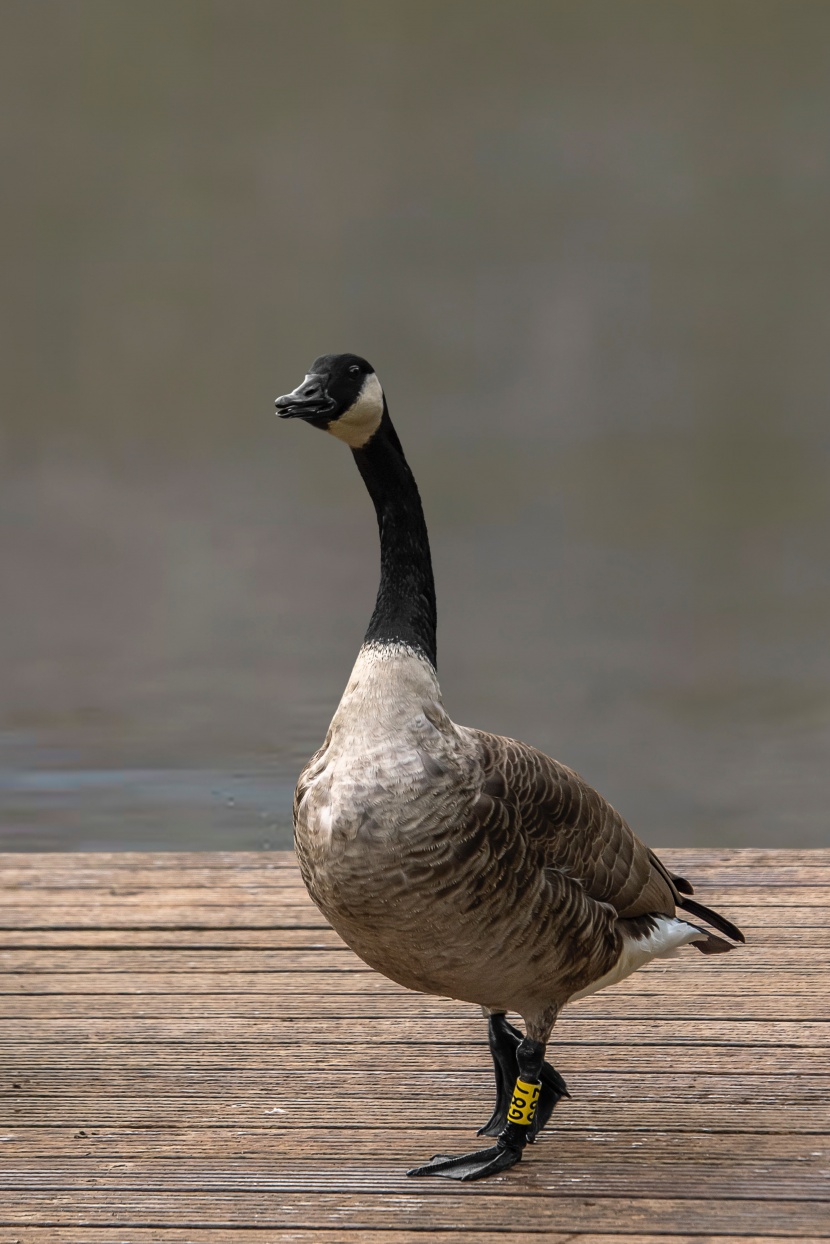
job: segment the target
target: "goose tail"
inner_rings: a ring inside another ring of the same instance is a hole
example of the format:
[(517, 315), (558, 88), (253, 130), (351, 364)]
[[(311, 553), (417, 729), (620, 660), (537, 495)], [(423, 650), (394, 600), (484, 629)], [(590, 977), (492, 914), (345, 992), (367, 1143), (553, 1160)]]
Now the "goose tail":
[[(719, 913), (692, 899), (683, 893), (676, 903), (681, 909), (694, 915), (708, 923), (734, 941), (742, 943), (746, 941), (745, 936), (739, 928)], [(732, 949), (726, 943), (722, 943), (723, 949)], [(710, 950), (703, 953), (712, 953), (717, 951)], [(715, 940), (721, 943), (721, 938)]]

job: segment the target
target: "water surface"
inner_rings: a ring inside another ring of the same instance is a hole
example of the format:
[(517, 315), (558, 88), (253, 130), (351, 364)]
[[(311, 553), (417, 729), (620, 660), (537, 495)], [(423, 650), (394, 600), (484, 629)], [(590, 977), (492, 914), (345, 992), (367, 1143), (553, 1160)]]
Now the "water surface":
[(652, 844), (826, 845), (830, 727), (830, 423), (828, 419), (830, 8), (812, 3), (455, 3), (128, 3), (6, 3), (0, 45), (0, 137), (4, 151), (0, 365), (0, 848), (286, 846), (294, 778), (325, 732), (371, 612), (377, 572), (375, 518), (347, 452), (330, 438), (274, 421), (272, 403), (321, 351), (355, 349), (375, 362), (422, 491), (433, 541), (439, 599), (439, 667), (449, 711), (457, 720), (525, 738), (582, 771)]

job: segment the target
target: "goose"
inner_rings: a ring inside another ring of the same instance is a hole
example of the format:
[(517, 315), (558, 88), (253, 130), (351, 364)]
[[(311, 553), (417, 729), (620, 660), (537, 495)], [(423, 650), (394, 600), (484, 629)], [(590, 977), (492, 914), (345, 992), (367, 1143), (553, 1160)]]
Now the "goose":
[[(356, 354), (318, 356), (300, 386), (275, 401), (278, 414), (330, 433), (349, 447), (376, 510), (380, 541), (380, 580), (376, 603), (352, 672), (324, 741), (299, 775), (294, 804), (295, 847), (302, 876), (311, 898), (348, 946), (368, 965), (405, 988), (480, 1005), (486, 1018), (497, 1091), (494, 1110), (478, 1134), (496, 1140), (489, 1147), (461, 1155), (438, 1154), (407, 1173), (468, 1181), (490, 1176), (518, 1163), (568, 1089), (545, 1055), (553, 1027), (565, 1005), (617, 982), (655, 958), (668, 957), (687, 944), (707, 955), (731, 950), (746, 938), (729, 920), (693, 900), (691, 883), (669, 871), (608, 802), (574, 771), (523, 742), (453, 723), (444, 707), (436, 671), (436, 602), (428, 536), (419, 492), (389, 414), (386, 398), (373, 366)], [(720, 931), (725, 938), (676, 915), (679, 907)], [(522, 1017), (524, 1034), (507, 1019), (510, 1013)]]

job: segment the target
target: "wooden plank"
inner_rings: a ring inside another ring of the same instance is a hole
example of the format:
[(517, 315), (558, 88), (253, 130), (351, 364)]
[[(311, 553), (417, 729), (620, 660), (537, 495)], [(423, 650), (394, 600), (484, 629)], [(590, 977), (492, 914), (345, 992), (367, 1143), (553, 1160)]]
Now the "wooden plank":
[[(234, 1101), (198, 1096), (181, 1088), (167, 1098), (134, 1096), (127, 1100), (120, 1096), (104, 1094), (37, 1098), (2, 1102), (0, 1129), (50, 1125), (81, 1128), (182, 1126), (187, 1127), (252, 1127), (270, 1124), (289, 1129), (295, 1116), (305, 1126), (308, 1117), (298, 1107), (291, 1114), (291, 1102), (272, 1085), (270, 1094), (239, 1094)], [(624, 1101), (625, 1122), (631, 1129), (685, 1132), (709, 1129), (715, 1133), (800, 1133), (824, 1138), (828, 1130), (827, 1112), (812, 1105), (755, 1103), (748, 1099), (750, 1086), (745, 1086), (745, 1100), (714, 1098), (702, 1091), (703, 1101), (673, 1095), (670, 1100)], [(462, 1102), (449, 1097), (433, 1098), (417, 1119), (406, 1116), (412, 1102), (404, 1094), (379, 1100), (373, 1109), (371, 1125), (410, 1132), (437, 1127), (466, 1128), (469, 1136), (490, 1114), (493, 1093), (482, 1090), (477, 1100), (472, 1093)], [(594, 1102), (581, 1095), (576, 1106), (559, 1104), (554, 1135), (577, 1129), (613, 1127), (621, 1105), (619, 1092), (610, 1091), (604, 1099)], [(365, 1119), (359, 1097), (342, 1098), (326, 1107), (322, 1130), (359, 1127)], [(425, 1092), (425, 1080), (411, 1091)], [(331, 1082), (330, 1092), (337, 1092), (337, 1083)], [(321, 1136), (319, 1153), (324, 1153), (324, 1140)]]
[[(107, 904), (98, 904), (92, 909), (82, 903), (63, 906), (50, 902), (39, 907), (4, 903), (0, 911), (0, 921), (3, 929), (75, 929), (163, 928), (177, 931), (207, 928), (235, 929), (252, 927), (270, 931), (282, 928), (328, 928), (323, 918), (310, 902), (296, 906), (281, 906), (235, 902), (230, 906), (194, 904), (161, 905), (153, 902), (129, 909), (114, 900)], [(804, 925), (810, 917), (810, 909), (799, 909), (804, 917), (796, 921)]]
[[(76, 867), (80, 870), (103, 870), (117, 874), (135, 870), (188, 871), (208, 868), (222, 868), (234, 873), (252, 869), (269, 869), (284, 868), (296, 870), (297, 864), (293, 850), (255, 851), (149, 851), (7, 852), (0, 853), (0, 870), (17, 868), (38, 872), (50, 872), (55, 869)], [(752, 852), (747, 858), (747, 867), (752, 861)], [(788, 853), (782, 852), (782, 860)]]
[[(176, 970), (162, 960), (160, 971), (84, 971), (81, 964), (75, 971), (52, 970), (0, 972), (0, 995), (140, 992), (151, 994), (180, 993), (186, 985), (188, 994), (217, 993), (250, 993), (313, 992), (323, 995), (342, 993), (392, 993), (398, 997), (439, 997), (415, 993), (373, 973), (369, 967), (356, 960), (317, 958), (318, 967), (272, 967), (259, 970), (249, 964), (245, 970), (228, 971), (214, 970), (211, 956), (206, 956), (195, 965)], [(699, 957), (694, 950), (685, 950), (668, 963), (655, 962), (603, 991), (602, 998), (616, 1001), (637, 996), (668, 997), (710, 992), (751, 995), (761, 994), (771, 986), (783, 993), (821, 993), (828, 979), (820, 960), (806, 954), (777, 960), (774, 964), (758, 962), (753, 969), (749, 951), (727, 958)], [(569, 1004), (568, 1015), (596, 1002), (590, 998)], [(346, 970), (337, 970), (342, 961)], [(285, 954), (289, 965), (291, 952)]]
[[(728, 1235), (662, 1233), (658, 1235), (617, 1231), (612, 1234), (598, 1234), (592, 1231), (560, 1232), (529, 1226), (524, 1233), (537, 1244), (759, 1244), (773, 1237), (750, 1234)], [(353, 1240), (355, 1244), (425, 1244), (425, 1233), (415, 1230), (352, 1230), (343, 1226), (332, 1229), (292, 1228), (286, 1230), (267, 1228), (266, 1244), (344, 1244), (344, 1240)], [(207, 1228), (197, 1225), (184, 1228), (168, 1227), (130, 1228), (129, 1244), (265, 1244), (262, 1228)], [(12, 1237), (0, 1236), (0, 1244), (79, 1244), (77, 1229), (60, 1227), (22, 1227), (14, 1229)], [(507, 1231), (439, 1230), (429, 1232), (429, 1244), (503, 1244)], [(83, 1244), (124, 1244), (123, 1228), (84, 1226)], [(782, 1234), (774, 1237), (778, 1244), (796, 1244), (806, 1237)], [(825, 1244), (830, 1235), (810, 1236), (814, 1244)]]
[[(344, 943), (335, 946), (308, 948), (285, 947), (277, 949), (212, 951), (155, 948), (148, 950), (74, 950), (55, 948), (40, 950), (0, 950), (0, 977), (12, 973), (74, 973), (81, 972), (141, 974), (201, 971), (205, 969), (219, 973), (294, 971), (329, 972), (366, 971), (367, 967)], [(791, 949), (776, 947), (736, 947), (732, 956), (702, 956), (692, 947), (686, 948), (675, 958), (650, 964), (651, 975), (662, 968), (667, 977), (681, 977), (689, 971), (705, 973), (715, 979), (720, 972), (739, 970), (743, 973), (771, 970), (782, 973), (816, 970), (824, 974), (828, 955), (821, 949), (802, 947), (796, 964)]]
[[(54, 948), (33, 951), (13, 950), (0, 951), (0, 983), (5, 983), (9, 974), (35, 974), (88, 973), (137, 975), (199, 972), (206, 970), (231, 976), (240, 972), (271, 974), (278, 971), (337, 973), (368, 970), (367, 965), (343, 944), (338, 946), (313, 949), (287, 947), (275, 950), (195, 951), (167, 950), (163, 949), (106, 951), (89, 950), (73, 951)], [(805, 951), (803, 958), (812, 958), (816, 966), (821, 966), (822, 951)], [(785, 951), (776, 953), (785, 969), (792, 961)]]
[[(320, 1074), (329, 1067), (325, 1050), (337, 1046), (341, 1052), (333, 1057), (338, 1074), (347, 1066), (354, 1071), (365, 1052), (366, 1073), (381, 1056), (413, 1070), (440, 1071), (459, 1065), (465, 1070), (490, 1067), (485, 1043), (474, 1033), (464, 1034), (460, 1040), (427, 1030), (413, 1029), (409, 1036), (397, 1036), (388, 1028), (379, 1032), (377, 1041), (365, 1047), (330, 1036), (315, 1036), (312, 1023), (302, 1023), (288, 1038), (281, 1029), (262, 1041), (262, 1053), (256, 1049), (257, 1042), (235, 1042), (233, 1030), (207, 1044), (199, 1041), (168, 1043), (137, 1039), (126, 1043), (104, 1040), (86, 1046), (66, 1044), (62, 1067), (93, 1070), (114, 1068), (117, 1064), (138, 1069), (159, 1056), (179, 1074), (189, 1075), (195, 1066), (218, 1067), (234, 1072), (249, 1069), (268, 1075), (278, 1049), (282, 1064), (288, 1065), (291, 1056), (301, 1061), (301, 1049), (313, 1049)], [(642, 1076), (665, 1072), (725, 1075), (735, 1071), (743, 1076), (826, 1074), (828, 1045), (801, 1044), (782, 1047), (746, 1042), (696, 1043), (681, 1047), (668, 1041), (643, 1043), (635, 1050), (619, 1033), (617, 1043), (594, 1040), (590, 1042), (559, 1040), (551, 1044), (550, 1058), (569, 1079), (581, 1069), (611, 1073), (636, 1072)], [(13, 1067), (16, 1079), (36, 1065), (45, 1071), (61, 1065), (57, 1050), (64, 1043), (39, 1040), (6, 1046), (6, 1068)], [(375, 1024), (369, 1023), (363, 1029), (370, 1033)]]
[[(128, 906), (116, 899), (89, 906), (82, 899), (67, 906), (50, 901), (34, 904), (4, 903), (0, 909), (0, 925), (5, 929), (76, 929), (163, 928), (185, 932), (192, 929), (236, 929), (327, 928), (324, 919), (309, 900), (292, 904), (261, 903), (237, 897), (225, 904), (198, 902), (162, 903), (149, 899), (142, 904)], [(820, 902), (803, 906), (789, 905), (777, 906), (761, 899), (753, 904), (712, 900), (709, 905), (719, 906), (750, 937), (753, 928), (804, 927), (812, 926), (824, 930), (828, 927), (827, 906)]]
[(329, 1227), (348, 1232), (388, 1228), (391, 1215), (399, 1223), (403, 1214), (423, 1232), (443, 1229), (498, 1230), (520, 1237), (539, 1229), (614, 1233), (622, 1222), (628, 1231), (697, 1233), (705, 1220), (711, 1233), (782, 1235), (813, 1239), (825, 1231), (828, 1221), (828, 1202), (700, 1198), (590, 1197), (560, 1190), (552, 1201), (543, 1196), (522, 1195), (524, 1173), (519, 1167), (512, 1172), (513, 1192), (493, 1194), (494, 1180), (464, 1189), (449, 1181), (436, 1180), (408, 1186), (405, 1201), (368, 1188), (354, 1195), (296, 1192), (184, 1191), (180, 1192), (120, 1191), (115, 1202), (107, 1190), (17, 1191), (0, 1195), (0, 1222), (10, 1225), (49, 1222), (61, 1226), (110, 1224), (115, 1211), (121, 1227), (152, 1225), (186, 1226), (195, 1222), (203, 1226), (259, 1225), (269, 1229)]
[[(39, 886), (17, 887), (5, 893), (17, 907), (28, 907), (54, 904), (63, 907), (85, 907), (91, 911), (117, 906), (126, 909), (143, 907), (148, 904), (166, 907), (188, 907), (196, 904), (211, 907), (230, 907), (246, 902), (269, 906), (272, 911), (278, 907), (308, 907), (315, 910), (304, 887), (295, 880), (294, 884), (277, 888), (260, 886), (252, 881), (249, 885), (199, 886), (182, 887), (160, 884), (155, 886), (111, 885), (103, 889), (78, 887), (53, 890)], [(814, 890), (824, 894), (825, 887), (781, 887), (782, 895), (806, 895), (815, 897)], [(802, 905), (811, 905), (813, 900), (809, 897)]]
[[(56, 906), (60, 908), (84, 908), (105, 913), (115, 907), (124, 909), (141, 908), (148, 904), (162, 908), (187, 908), (202, 904), (212, 908), (233, 907), (240, 903), (269, 907), (272, 912), (277, 908), (303, 907), (316, 911), (303, 885), (295, 877), (293, 883), (277, 887), (261, 885), (254, 879), (244, 884), (189, 886), (159, 883), (155, 885), (111, 884), (101, 887), (70, 886), (59, 888), (15, 885), (4, 890), (4, 910), (7, 901), (17, 908)], [(803, 908), (816, 907), (825, 912), (830, 898), (830, 874), (826, 884), (791, 884), (766, 887), (754, 886), (695, 886), (695, 898), (707, 905), (715, 907), (788, 907)]]
[[(246, 1044), (266, 1041), (308, 1045), (308, 1033), (292, 1019), (247, 1019), (243, 1022), (219, 1017), (93, 1019), (57, 1018), (40, 1020), (35, 1035), (29, 1021), (3, 1020), (2, 1030), (4, 1042), (37, 1045), (41, 1043), (84, 1044), (103, 1041), (213, 1044), (219, 1041)], [(555, 1045), (567, 1041), (581, 1045), (671, 1045), (679, 1048), (701, 1045), (747, 1046), (777, 1051), (790, 1046), (813, 1046), (827, 1048), (830, 1043), (830, 1025), (818, 1021), (744, 1021), (712, 1023), (689, 1019), (680, 1026), (673, 1021), (634, 1016), (622, 1023), (613, 1020), (580, 1018), (576, 1006), (557, 1024)], [(450, 1019), (427, 1026), (418, 1018), (401, 1017), (383, 1024), (381, 1020), (371, 1024), (372, 1045), (410, 1045), (413, 1041), (446, 1047), (481, 1042), (481, 1023), (474, 1028), (467, 1018)], [(365, 1045), (367, 1034), (351, 1019), (331, 1019), (326, 1022), (325, 1034), (320, 1034), (320, 1044)]]
[[(90, 867), (73, 863), (74, 857), (54, 856), (56, 863), (35, 869), (28, 864), (0, 864), (0, 892), (46, 888), (57, 896), (63, 890), (89, 889), (110, 892), (180, 888), (184, 889), (225, 888), (277, 891), (296, 888), (299, 883), (298, 871), (288, 862), (275, 868), (270, 860), (233, 868), (206, 865), (186, 867), (149, 867), (138, 864), (126, 869), (115, 869), (104, 866)], [(809, 863), (767, 863), (736, 871), (733, 864), (694, 868), (690, 880), (699, 894), (699, 888), (731, 890), (830, 884), (830, 853), (822, 853), (822, 858)]]
[[(747, 1073), (705, 1072), (690, 1064), (676, 1069), (655, 1065), (647, 1075), (639, 1067), (628, 1071), (575, 1064), (558, 1057), (572, 1095), (567, 1111), (573, 1115), (581, 1102), (614, 1101), (614, 1108), (661, 1098), (669, 1103), (745, 1103), (816, 1106), (816, 1121), (830, 1119), (829, 1080), (827, 1071), (800, 1074), (757, 1072), (748, 1081)], [(454, 1051), (452, 1057), (436, 1060), (435, 1051), (418, 1048), (396, 1062), (388, 1073), (377, 1072), (377, 1049), (367, 1046), (364, 1057), (349, 1064), (355, 1073), (346, 1076), (342, 1058), (323, 1051), (315, 1062), (315, 1082), (324, 1101), (339, 1091), (341, 1101), (353, 1098), (359, 1103), (365, 1095), (365, 1077), (373, 1075), (373, 1101), (396, 1102), (411, 1092), (429, 1098), (410, 1105), (407, 1117), (417, 1120), (421, 1109), (431, 1117), (444, 1108), (446, 1099), (458, 1099), (461, 1107), (475, 1097), (487, 1100), (492, 1094), (492, 1071), (488, 1060), (466, 1051)], [(49, 1067), (15, 1062), (12, 1055), (4, 1068), (0, 1110), (11, 1109), (34, 1098), (81, 1096), (88, 1091), (103, 1089), (107, 1095), (140, 1099), (173, 1095), (183, 1076), (177, 1067), (165, 1073), (148, 1064), (121, 1068), (70, 1065), (62, 1070), (57, 1060)], [(302, 1081), (309, 1079), (302, 1049), (281, 1051), (279, 1076), (265, 1068), (200, 1069), (198, 1061), (188, 1070), (186, 1092), (209, 1101), (269, 1099), (298, 1093), (290, 1108), (301, 1115), (307, 1108), (302, 1097)]]
[[(320, 1150), (320, 1127), (299, 1124), (289, 1130), (275, 1127), (243, 1128), (126, 1128), (80, 1129), (76, 1127), (24, 1126), (0, 1135), (2, 1158), (81, 1158), (102, 1155), (109, 1159), (220, 1157), (285, 1159), (314, 1161)], [(824, 1172), (830, 1155), (829, 1139), (796, 1133), (748, 1134), (688, 1130), (683, 1132), (628, 1129), (581, 1130), (575, 1127), (568, 1130), (567, 1145), (561, 1145), (555, 1137), (540, 1150), (557, 1169), (586, 1163), (614, 1161), (645, 1165), (693, 1161), (702, 1156), (708, 1161), (751, 1165), (756, 1161), (773, 1161), (804, 1170), (804, 1164)], [(471, 1127), (421, 1129), (406, 1127), (392, 1130), (369, 1126), (332, 1130), (326, 1135), (323, 1160), (375, 1158), (380, 1152), (401, 1161), (414, 1145), (428, 1149), (431, 1144), (460, 1152), (470, 1143)]]
[[(287, 928), (276, 926), (271, 929), (177, 929), (136, 928), (113, 929), (94, 927), (69, 931), (62, 929), (0, 929), (0, 950), (34, 950), (52, 948), (65, 951), (167, 949), (182, 952), (194, 951), (207, 953), (217, 951), (343, 948), (342, 939), (328, 926)], [(798, 945), (817, 946), (809, 930), (795, 930)], [(830, 929), (827, 942), (830, 947)]]
[[(196, 870), (206, 868), (223, 868), (233, 872), (255, 869), (296, 868), (296, 858), (291, 850), (261, 851), (192, 851), (46, 852), (0, 852), (0, 869), (17, 867), (37, 871), (49, 871), (76, 862), (79, 869), (103, 869), (116, 872), (144, 869)], [(775, 848), (661, 847), (654, 848), (667, 866), (677, 872), (696, 867), (703, 869), (725, 867), (742, 873), (756, 866), (810, 867), (817, 863), (830, 864), (830, 848)]]
[[(110, 1158), (53, 1158), (48, 1164), (8, 1158), (0, 1171), (0, 1192), (91, 1190), (166, 1192), (186, 1192), (197, 1188), (202, 1192), (285, 1193), (359, 1195), (374, 1183), (382, 1185), (385, 1196), (407, 1197), (413, 1187), (406, 1174), (406, 1163), (419, 1160), (417, 1144), (391, 1162), (383, 1147), (362, 1159), (340, 1157), (328, 1161), (293, 1159), (288, 1153), (268, 1159), (240, 1158), (207, 1159), (188, 1157), (114, 1161)], [(583, 1196), (609, 1197), (629, 1195), (635, 1185), (637, 1198), (663, 1199), (667, 1188), (682, 1186), (684, 1197), (830, 1202), (830, 1191), (821, 1188), (819, 1163), (780, 1162), (760, 1157), (753, 1162), (709, 1161), (699, 1153), (694, 1164), (683, 1158), (652, 1164), (634, 1161), (622, 1162), (607, 1153), (602, 1163), (563, 1161), (546, 1138), (522, 1159), (521, 1186), (526, 1196), (569, 1196), (576, 1190)], [(504, 1179), (488, 1183), (486, 1195), (493, 1199), (515, 1195), (517, 1181)], [(462, 1154), (470, 1145), (469, 1135), (457, 1151)], [(446, 1149), (445, 1137), (437, 1142)]]
[[(100, 1043), (81, 1047), (38, 1042), (5, 1046), (7, 1078), (24, 1083), (34, 1070), (60, 1072), (68, 1079), (70, 1071), (114, 1072), (120, 1069), (149, 1073), (159, 1062), (173, 1075), (190, 1083), (194, 1068), (222, 1070), (236, 1086), (243, 1081), (242, 1072), (254, 1072), (259, 1081), (272, 1075), (277, 1050), (282, 1064), (284, 1048), (275, 1040), (241, 1048), (232, 1039), (194, 1048), (192, 1044)], [(695, 1045), (680, 1049), (674, 1044), (650, 1044), (636, 1049), (622, 1042), (614, 1045), (568, 1043), (563, 1041), (552, 1045), (551, 1058), (570, 1081), (580, 1069), (612, 1074), (637, 1072), (642, 1075), (667, 1072), (718, 1075), (737, 1073), (748, 1077), (768, 1074), (774, 1070), (756, 1046)], [(828, 1056), (827, 1046), (789, 1046), (781, 1054), (776, 1066), (785, 1074), (827, 1074)], [(399, 1063), (413, 1070), (444, 1071), (446, 1047), (415, 1040), (399, 1048)], [(485, 1042), (472, 1040), (458, 1048), (464, 1074), (490, 1067)], [(359, 1050), (354, 1046), (343, 1047), (349, 1052), (340, 1056), (337, 1073), (342, 1081), (346, 1062), (352, 1074), (356, 1073)], [(372, 1046), (370, 1052), (376, 1059), (378, 1051), (386, 1045)], [(372, 1058), (366, 1057), (366, 1074), (372, 1070)], [(327, 1045), (323, 1039), (318, 1048), (326, 1051)], [(302, 1045), (294, 1044), (295, 1055)]]
[[(485, 1029), (477, 1011), (465, 1004), (414, 993), (376, 995), (293, 993), (277, 993), (264, 983), (261, 991), (189, 995), (109, 993), (87, 994), (0, 994), (0, 1019), (96, 1018), (101, 1019), (125, 1017), (214, 1016), (230, 1019), (277, 1018), (313, 1022), (320, 1036), (325, 1037), (324, 1016), (370, 1020), (409, 1018), (425, 1022), (470, 1017), (475, 1033), (483, 1037)], [(565, 1010), (557, 1028), (556, 1042), (567, 1030), (566, 1026), (575, 1014), (582, 1019), (597, 1017), (627, 1023), (653, 1001), (665, 1021), (705, 1020), (709, 1023), (750, 1019), (764, 1023), (769, 1017), (772, 1004), (769, 990), (761, 983), (741, 996), (699, 992), (696, 988), (657, 989), (633, 994), (610, 988)], [(830, 1020), (830, 994), (821, 979), (801, 984), (797, 993), (784, 993), (775, 987), (774, 1006), (777, 1021)]]
[[(149, 993), (166, 993), (187, 983), (192, 993), (212, 993), (213, 989), (265, 993), (290, 985), (292, 977), (314, 984), (342, 981), (347, 994), (355, 990), (376, 993), (369, 982), (372, 970), (346, 950), (290, 950), (242, 958), (234, 965), (220, 953), (194, 955), (153, 952), (113, 952), (65, 955), (50, 950), (23, 953), (11, 963), (7, 959), (0, 971), (0, 994), (33, 990), (37, 993), (77, 993), (76, 977), (100, 982), (94, 993), (117, 993), (134, 979)], [(787, 991), (821, 994), (830, 977), (817, 956), (789, 954), (789, 961), (773, 951), (754, 960), (747, 951), (732, 958), (698, 957), (696, 950), (683, 949), (676, 959), (651, 964), (621, 982), (602, 991), (606, 999), (640, 995), (667, 996), (712, 990), (757, 993)], [(391, 981), (397, 996), (438, 996), (409, 991)], [(595, 994), (570, 1006), (594, 1005)]]
[[(311, 927), (286, 927), (276, 924), (270, 928), (169, 928), (139, 927), (107, 928), (93, 927), (68, 930), (60, 928), (26, 928), (0, 929), (0, 949), (37, 949), (52, 947), (69, 950), (92, 949), (151, 949), (155, 947), (182, 951), (197, 950), (278, 949), (282, 948), (315, 949), (344, 945), (334, 930), (322, 924)], [(830, 949), (830, 920), (824, 927), (790, 925), (778, 927), (758, 924), (747, 928), (752, 953), (761, 947)]]
[[(192, 995), (205, 993), (306, 992), (313, 986), (321, 993), (400, 994), (402, 988), (366, 968), (347, 971), (291, 971), (218, 973), (206, 972), (129, 974), (87, 973), (10, 973), (0, 977), (0, 992), (7, 994), (136, 993), (146, 994), (181, 993), (184, 987)], [(694, 966), (686, 969), (683, 986), (687, 989), (711, 990), (716, 980), (724, 993), (739, 992), (743, 986), (758, 992), (764, 981), (770, 982), (773, 974), (761, 968), (730, 967), (701, 957), (699, 965), (695, 955)], [(661, 992), (664, 985), (660, 970), (669, 972), (664, 988), (671, 990), (672, 975), (679, 976), (681, 960), (675, 960), (669, 970), (653, 963), (619, 986), (610, 987), (622, 996), (623, 989), (632, 995), (653, 992), (659, 980)], [(826, 978), (821, 968), (800, 968), (793, 966), (791, 970), (780, 969), (775, 982), (790, 992), (819, 987)], [(565, 1013), (569, 1016), (578, 1013), (578, 1002)]]
[[(0, 1129), (50, 1125), (81, 1128), (182, 1126), (187, 1127), (251, 1127), (269, 1124), (290, 1129), (295, 1121), (307, 1126), (308, 1106), (291, 1105), (302, 1086), (295, 1081), (281, 1090), (277, 1083), (263, 1081), (257, 1092), (239, 1092), (234, 1100), (199, 1095), (187, 1089), (185, 1077), (168, 1097), (96, 1093), (92, 1099), (88, 1093), (7, 1099), (0, 1103)], [(687, 1132), (707, 1129), (719, 1133), (800, 1133), (824, 1138), (830, 1126), (827, 1107), (820, 1104), (793, 1104), (788, 1100), (758, 1103), (751, 1099), (751, 1085), (729, 1095), (711, 1091), (703, 1084), (692, 1097), (672, 1087), (668, 1101), (638, 1090), (637, 1100), (621, 1096), (627, 1084), (609, 1085), (605, 1096), (590, 1099), (570, 1072), (566, 1078), (580, 1091), (576, 1104), (558, 1105), (553, 1136), (575, 1129), (614, 1127), (621, 1109), (630, 1129)], [(433, 1080), (409, 1078), (404, 1082), (412, 1087), (377, 1099), (372, 1108), (371, 1125), (410, 1132), (437, 1127), (466, 1128), (469, 1136), (490, 1116), (493, 1092), (482, 1088), (477, 1096), (465, 1086), (465, 1097), (432, 1093)], [(329, 1094), (321, 1129), (356, 1128), (365, 1122), (365, 1108), (359, 1094), (332, 1099), (339, 1085), (334, 1076), (326, 1084)], [(412, 1111), (411, 1093), (429, 1093), (429, 1099), (417, 1113)], [(326, 1150), (322, 1136), (318, 1154)]]

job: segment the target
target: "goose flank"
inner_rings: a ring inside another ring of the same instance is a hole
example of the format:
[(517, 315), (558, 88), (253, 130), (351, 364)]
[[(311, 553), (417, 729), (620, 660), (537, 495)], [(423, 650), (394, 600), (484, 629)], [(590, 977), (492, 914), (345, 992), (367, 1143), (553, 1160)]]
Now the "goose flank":
[[(473, 1181), (518, 1163), (568, 1089), (544, 1054), (554, 1025), (563, 1007), (688, 944), (705, 954), (729, 951), (744, 935), (728, 920), (691, 899), (691, 883), (670, 873), (613, 808), (575, 772), (523, 742), (454, 724), (444, 707), (436, 672), (436, 605), (428, 537), (418, 490), (390, 417), (385, 396), (372, 366), (356, 354), (319, 356), (298, 388), (275, 401), (278, 413), (331, 433), (349, 447), (377, 512), (382, 566), (376, 604), (353, 670), (322, 747), (308, 762), (297, 783), (294, 808), (295, 844), (303, 879), (314, 902), (349, 946), (371, 967), (409, 989), (479, 1004), (486, 1015), (497, 1090), (493, 1114), (479, 1131), (496, 1143), (463, 1156), (438, 1155), (408, 1173)], [(726, 938), (679, 917), (676, 908), (691, 912)], [(523, 1018), (524, 1035), (507, 1020), (508, 1012)]]

